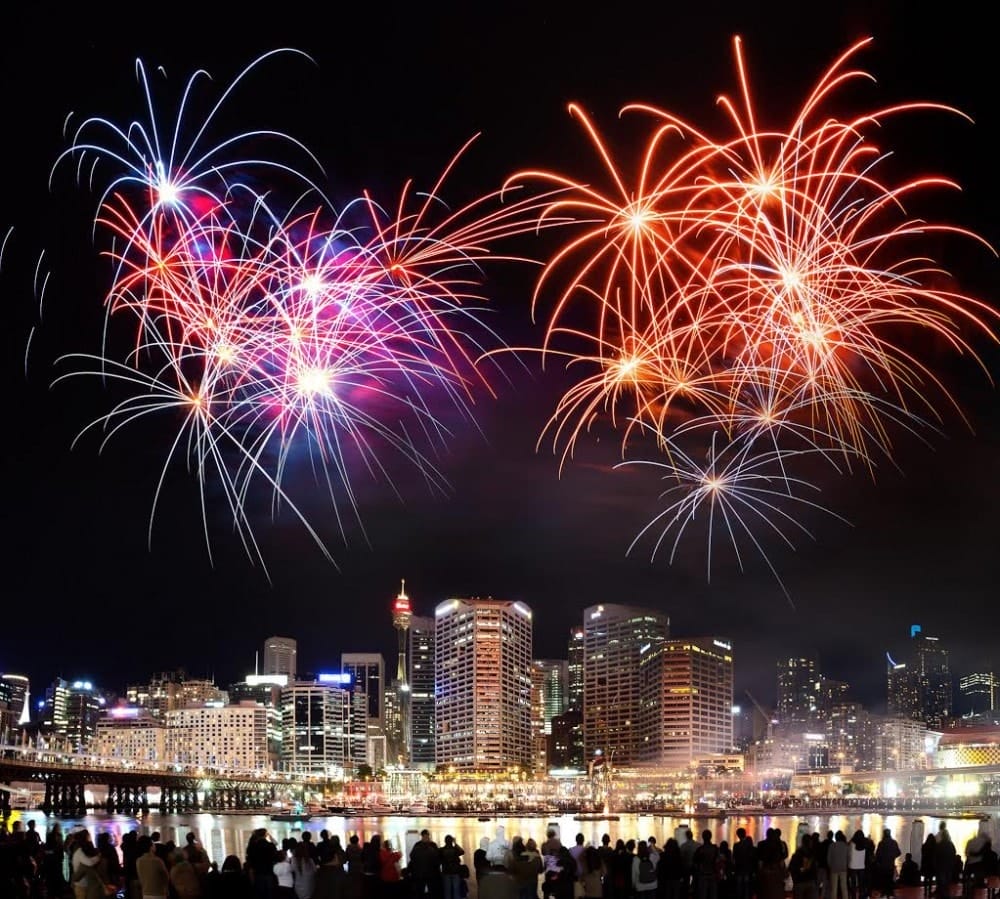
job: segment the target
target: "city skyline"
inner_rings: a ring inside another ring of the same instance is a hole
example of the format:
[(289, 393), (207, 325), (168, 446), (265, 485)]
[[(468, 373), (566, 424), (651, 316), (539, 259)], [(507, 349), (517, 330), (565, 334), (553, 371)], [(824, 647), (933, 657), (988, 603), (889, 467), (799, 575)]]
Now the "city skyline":
[[(555, 360), (543, 372), (536, 354), (524, 354), (475, 404), (476, 427), (457, 427), (437, 462), (451, 488), (434, 496), (419, 478), (396, 471), (399, 493), (360, 477), (357, 486), (363, 527), (349, 524), (345, 546), (324, 504), (308, 501), (306, 511), (330, 540), (335, 568), (289, 514), (271, 522), (270, 496), (254, 496), (250, 510), (268, 570), (253, 566), (229, 526), (223, 495), (208, 492), (212, 559), (206, 550), (196, 488), (181, 465), (169, 475), (147, 547), (149, 514), (173, 424), (153, 423), (99, 452), (100, 437), (71, 442), (108, 404), (98, 385), (50, 389), (61, 353), (100, 351), (107, 264), (90, 238), (97, 192), (74, 187), (72, 176), (48, 180), (67, 115), (107, 115), (126, 123), (143, 112), (133, 61), (166, 68), (163, 97), (175, 98), (196, 68), (208, 69), (218, 90), (259, 54), (286, 45), (313, 56), (252, 89), (265, 103), (234, 102), (235, 127), (284, 128), (320, 155), (337, 199), (365, 189), (390, 197), (409, 176), (426, 188), (465, 141), (482, 132), (455, 170), (456, 201), (499, 186), (515, 169), (564, 164), (589, 172), (593, 156), (566, 103), (581, 102), (617, 146), (637, 146), (617, 110), (630, 101), (657, 103), (716, 124), (715, 96), (734, 89), (731, 37), (743, 34), (763, 116), (782, 123), (833, 57), (861, 36), (875, 38), (858, 63), (878, 79), (858, 92), (857, 105), (922, 99), (955, 105), (974, 119), (902, 127), (891, 147), (901, 169), (954, 176), (964, 191), (940, 197), (942, 216), (1000, 246), (995, 152), (998, 114), (990, 89), (990, 47), (973, 14), (945, 18), (890, 3), (873, 10), (856, 3), (828, 11), (822, 29), (802, 28), (801, 12), (767, 17), (736, 6), (589, 21), (573, 15), (401, 9), (386, 18), (357, 7), (341, 12), (340, 36), (319, 38), (301, 23), (279, 22), (256, 33), (218, 22), (227, 39), (194, 40), (179, 24), (150, 27), (139, 17), (117, 23), (113, 33), (78, 9), (49, 24), (35, 10), (18, 10), (1, 70), (12, 131), (1, 152), (12, 182), (0, 205), (0, 234), (14, 228), (4, 248), (0, 287), (13, 314), (3, 350), (14, 395), (5, 457), (12, 484), (4, 512), (4, 614), (0, 669), (30, 675), (33, 691), (57, 674), (122, 685), (149, 672), (182, 667), (195, 674), (240, 678), (269, 634), (297, 638), (300, 670), (333, 666), (343, 652), (381, 652), (395, 670), (390, 605), (402, 578), (418, 617), (450, 596), (493, 596), (535, 609), (534, 657), (564, 659), (569, 630), (589, 605), (618, 603), (653, 608), (670, 618), (672, 635), (731, 635), (737, 691), (774, 698), (779, 655), (814, 650), (825, 674), (848, 683), (867, 704), (885, 700), (884, 653), (905, 645), (913, 623), (948, 645), (954, 676), (995, 669), (990, 605), (1000, 573), (993, 524), (1000, 509), (1000, 423), (996, 392), (972, 364), (941, 353), (934, 369), (954, 390), (961, 412), (945, 410), (940, 435), (892, 434), (898, 467), (823, 478), (820, 501), (848, 523), (819, 511), (803, 519), (816, 540), (802, 536), (792, 551), (775, 534), (760, 534), (792, 601), (756, 555), (738, 561), (718, 546), (709, 577), (704, 534), (691, 533), (671, 565), (646, 542), (627, 555), (631, 540), (661, 507), (659, 481), (634, 470), (612, 470), (620, 454), (597, 430), (560, 477), (550, 441), (535, 446), (568, 375)], [(513, 265), (486, 272), (487, 320), (512, 345), (539, 345), (542, 327), (531, 319), (532, 268)], [(967, 247), (946, 259), (961, 283), (996, 305), (997, 262)], [(985, 346), (988, 374), (999, 372), (997, 348)], [(372, 35), (385, 63), (369, 64)], [(48, 279), (40, 322), (39, 288)]]
[[(947, 694), (952, 709), (944, 718), (957, 717), (974, 710), (965, 706), (982, 702), (978, 695), (998, 676), (992, 664), (958, 668), (948, 660), (953, 651), (947, 642), (913, 624), (894, 640), (892, 652), (885, 651), (857, 667), (862, 676), (857, 682), (839, 676), (843, 666), (832, 665), (811, 647), (793, 647), (776, 655), (767, 671), (741, 672), (739, 641), (722, 634), (733, 655), (734, 703), (748, 708), (760, 701), (777, 719), (798, 721), (796, 709), (809, 709), (811, 692), (822, 682), (830, 683), (843, 696), (873, 712), (909, 716), (911, 709), (905, 704), (894, 707), (890, 693), (907, 689), (899, 679), (901, 673), (913, 671), (918, 678), (917, 686), (908, 688), (920, 692), (919, 677), (922, 666), (920, 641), (929, 640), (941, 647), (950, 690)], [(122, 683), (93, 676), (94, 668), (53, 672), (0, 670), (0, 679), (27, 677), (33, 691), (31, 707), (33, 720), (48, 686), (57, 680), (91, 683), (104, 697), (132, 702), (131, 693), (152, 678), (174, 676), (198, 685), (211, 683), (221, 690), (243, 683), (245, 678), (287, 673), (261, 664), (262, 651), (275, 643), (291, 647), (292, 658), (299, 657), (303, 637), (309, 646), (309, 635), (282, 634), (265, 637), (255, 646), (247, 646), (245, 664), (238, 660), (243, 656), (229, 656), (229, 668), (210, 662), (202, 666), (174, 662), (158, 668), (133, 668)], [(287, 677), (290, 683), (354, 672), (361, 664), (375, 666), (383, 673), (375, 677), (387, 694), (396, 679), (386, 676), (396, 665), (398, 645), (383, 633), (381, 643), (352, 647), (330, 645), (297, 666), (297, 677)], [(667, 642), (720, 638), (717, 632), (678, 632), (659, 608), (611, 605), (607, 607), (667, 619), (665, 630)], [(532, 662), (560, 661), (572, 667), (573, 632), (581, 633), (600, 605), (581, 610), (581, 620), (569, 628), (562, 651), (546, 656), (532, 651)], [(434, 624), (438, 608), (485, 599), (502, 603), (511, 602), (501, 597), (449, 597), (436, 602), (427, 615), (416, 615), (413, 622)], [(858, 689), (858, 683), (874, 685), (870, 693)], [(395, 599), (387, 608), (386, 618), (389, 622)], [(533, 623), (538, 621), (538, 612), (531, 610)], [(390, 622), (381, 630), (392, 630)], [(581, 636), (579, 650), (584, 651)], [(967, 696), (965, 682), (971, 691)]]

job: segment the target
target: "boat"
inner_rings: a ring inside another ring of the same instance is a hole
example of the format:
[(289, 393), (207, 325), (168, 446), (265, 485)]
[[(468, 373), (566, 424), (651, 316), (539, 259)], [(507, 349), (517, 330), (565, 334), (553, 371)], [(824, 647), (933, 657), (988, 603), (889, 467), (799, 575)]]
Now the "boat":
[(404, 807), (403, 811), (407, 814), (414, 815), (424, 815), (429, 814), (430, 810), (427, 804), (417, 802)]
[(276, 812), (269, 815), (270, 820), (281, 822), (306, 822), (310, 820), (312, 816), (306, 812), (299, 813), (291, 812)]
[(363, 815), (368, 816), (381, 816), (396, 814), (396, 809), (391, 806), (379, 804), (374, 804), (363, 807)]
[(616, 822), (620, 820), (620, 816), (618, 815), (601, 811), (602, 812), (582, 812), (573, 816), (573, 820), (582, 822), (589, 821), (601, 821)]

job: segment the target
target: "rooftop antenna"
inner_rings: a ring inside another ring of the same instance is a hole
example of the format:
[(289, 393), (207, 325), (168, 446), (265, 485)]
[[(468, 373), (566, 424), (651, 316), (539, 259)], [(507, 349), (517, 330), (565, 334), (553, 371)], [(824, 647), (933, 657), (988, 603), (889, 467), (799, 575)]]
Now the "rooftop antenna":
[(259, 650), (255, 652), (255, 676), (259, 674)]

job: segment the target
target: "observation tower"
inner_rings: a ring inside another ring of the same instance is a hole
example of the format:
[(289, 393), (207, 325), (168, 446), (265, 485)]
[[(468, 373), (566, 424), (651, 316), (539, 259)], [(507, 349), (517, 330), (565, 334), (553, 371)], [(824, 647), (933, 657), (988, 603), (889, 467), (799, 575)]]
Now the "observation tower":
[(405, 579), (402, 579), (400, 591), (392, 604), (392, 620), (398, 636), (398, 654), (396, 683), (398, 691), (398, 704), (401, 726), (400, 730), (401, 742), (398, 753), (400, 764), (406, 764), (409, 758), (410, 740), (410, 687), (408, 681), (407, 648), (412, 612), (409, 599), (405, 592)]

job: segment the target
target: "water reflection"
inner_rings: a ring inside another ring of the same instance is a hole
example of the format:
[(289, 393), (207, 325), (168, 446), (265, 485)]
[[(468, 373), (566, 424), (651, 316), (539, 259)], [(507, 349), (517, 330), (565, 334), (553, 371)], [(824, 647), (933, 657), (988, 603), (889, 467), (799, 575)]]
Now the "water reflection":
[[(242, 859), (252, 830), (265, 827), (279, 844), (284, 837), (300, 837), (303, 829), (313, 832), (315, 841), (323, 828), (341, 837), (343, 843), (354, 833), (364, 842), (375, 832), (392, 840), (395, 847), (404, 847), (407, 854), (422, 828), (429, 829), (433, 839), (439, 843), (450, 833), (471, 855), (483, 836), (492, 838), (501, 825), (508, 840), (515, 835), (530, 836), (541, 842), (550, 823), (558, 829), (564, 842), (571, 845), (577, 833), (583, 833), (586, 842), (598, 845), (603, 834), (608, 833), (613, 840), (655, 836), (660, 844), (680, 829), (689, 827), (696, 837), (707, 828), (717, 842), (724, 839), (733, 844), (737, 827), (744, 827), (757, 842), (771, 826), (781, 829), (783, 837), (791, 846), (800, 828), (825, 835), (828, 830), (842, 830), (849, 839), (858, 828), (878, 842), (884, 827), (888, 827), (904, 852), (915, 850), (927, 834), (937, 832), (940, 821), (945, 821), (957, 849), (963, 856), (966, 843), (979, 831), (980, 824), (977, 818), (961, 818), (872, 813), (859, 815), (759, 815), (712, 818), (622, 814), (617, 821), (575, 821), (572, 815), (541, 817), (500, 817), (481, 820), (475, 817), (405, 816), (349, 818), (337, 817), (314, 817), (304, 822), (273, 821), (266, 815), (224, 815), (218, 814), (168, 815), (150, 814), (139, 818), (120, 815), (92, 815), (81, 818), (59, 819), (64, 831), (81, 824), (94, 835), (107, 830), (120, 842), (122, 835), (136, 828), (140, 833), (161, 832), (161, 839), (183, 846), (187, 834), (193, 830), (213, 860), (221, 864), (226, 855), (234, 854)], [(35, 820), (42, 837), (55, 819), (38, 812), (13, 813), (24, 821)], [(990, 818), (985, 825), (996, 845), (1000, 845), (997, 823), (1000, 809), (987, 809)]]

